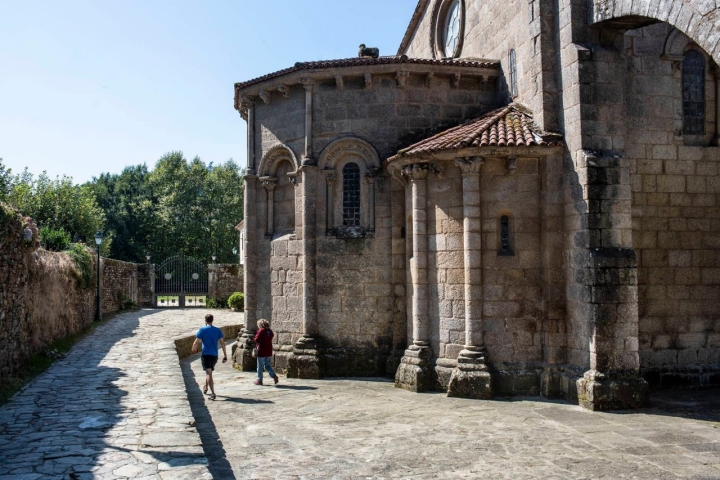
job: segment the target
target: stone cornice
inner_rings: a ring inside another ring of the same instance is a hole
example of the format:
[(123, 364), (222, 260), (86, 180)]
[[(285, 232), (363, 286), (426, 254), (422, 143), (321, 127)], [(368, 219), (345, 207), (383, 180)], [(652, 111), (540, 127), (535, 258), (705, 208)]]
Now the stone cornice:
[(410, 75), (420, 75), (424, 77), (450, 77), (453, 81), (457, 78), (474, 78), (484, 82), (495, 81), (500, 75), (499, 63), (492, 61), (461, 61), (417, 59), (408, 59), (403, 57), (379, 63), (367, 62), (318, 62), (311, 68), (292, 68), (249, 81), (235, 84), (235, 108), (240, 109), (240, 99), (244, 97), (260, 97), (274, 91), (279, 92), (286, 96), (288, 89), (294, 85), (305, 84), (309, 81), (317, 82), (327, 80), (336, 82), (338, 77), (345, 79), (356, 77), (362, 79), (367, 86), (372, 86), (372, 77), (378, 75), (388, 75), (396, 78), (398, 72), (406, 72)]

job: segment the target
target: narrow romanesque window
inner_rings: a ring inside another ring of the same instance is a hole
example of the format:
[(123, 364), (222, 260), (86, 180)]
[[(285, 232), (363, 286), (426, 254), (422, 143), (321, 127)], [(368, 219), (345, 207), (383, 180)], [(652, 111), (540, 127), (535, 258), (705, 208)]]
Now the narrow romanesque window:
[(360, 167), (355, 163), (349, 163), (344, 166), (342, 173), (343, 175), (343, 226), (360, 226), (360, 221), (361, 202), (360, 195)]
[(703, 135), (705, 131), (705, 70), (704, 59), (701, 53), (694, 50), (689, 50), (685, 55), (682, 68), (683, 113), (683, 133), (690, 135)]
[(500, 249), (497, 255), (506, 256), (513, 256), (514, 254), (511, 247), (510, 231), (509, 224), (509, 219), (507, 215), (502, 215), (500, 221)]
[(515, 50), (511, 49), (509, 53), (509, 60), (510, 92), (511, 97), (515, 97), (517, 94), (517, 80), (516, 61), (516, 57)]

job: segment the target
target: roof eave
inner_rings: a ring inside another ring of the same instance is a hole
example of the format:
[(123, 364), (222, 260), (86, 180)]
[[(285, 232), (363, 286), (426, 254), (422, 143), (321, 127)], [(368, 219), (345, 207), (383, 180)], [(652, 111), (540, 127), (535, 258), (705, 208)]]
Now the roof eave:
[(434, 161), (451, 161), (457, 158), (477, 157), (504, 157), (511, 156), (534, 157), (541, 157), (553, 154), (561, 154), (565, 149), (565, 144), (556, 144), (552, 145), (534, 145), (528, 146), (524, 145), (514, 146), (491, 146), (467, 147), (456, 149), (450, 149), (400, 156), (396, 155), (385, 160), (384, 165), (387, 171), (391, 174), (406, 165), (417, 163), (428, 163)]
[(261, 90), (269, 91), (276, 90), (279, 85), (291, 86), (311, 80), (323, 80), (333, 78), (339, 75), (350, 77), (355, 76), (362, 77), (365, 73), (376, 74), (393, 74), (399, 71), (411, 73), (440, 73), (444, 75), (458, 74), (475, 78), (481, 77), (494, 80), (500, 76), (499, 66), (491, 64), (484, 66), (455, 65), (423, 63), (399, 63), (336, 66), (324, 68), (302, 69), (295, 70), (285, 73), (281, 73), (268, 79), (248, 84), (241, 82), (235, 84), (236, 95), (257, 96)]

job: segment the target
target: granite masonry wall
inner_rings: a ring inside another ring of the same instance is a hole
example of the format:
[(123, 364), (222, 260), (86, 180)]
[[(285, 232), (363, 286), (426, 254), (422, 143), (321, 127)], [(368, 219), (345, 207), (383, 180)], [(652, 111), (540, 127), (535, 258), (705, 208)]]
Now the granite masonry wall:
[(677, 57), (662, 57), (692, 48), (692, 41), (665, 22), (627, 32), (624, 37), (624, 54), (629, 88), (627, 100), (628, 131), (625, 152), (630, 161), (630, 177), (632, 184), (632, 229), (633, 246), (638, 258), (638, 302), (640, 365), (644, 376), (652, 385), (673, 386), (720, 384), (720, 227), (720, 148), (711, 145), (715, 132), (716, 92), (714, 75), (706, 75), (705, 135), (683, 136), (682, 73)]
[(244, 274), (242, 265), (234, 264), (208, 264), (209, 282), (208, 286), (210, 297), (225, 298), (229, 297), (233, 292), (243, 292), (243, 284)]
[[(37, 229), (29, 218), (25, 220), (14, 210), (0, 203), (0, 384), (12, 376), (28, 357), (41, 351), (52, 342), (82, 330), (95, 319), (96, 271), (95, 255), (91, 255), (93, 274), (89, 287), (83, 288), (80, 273), (71, 258), (64, 252), (50, 252), (40, 248)], [(103, 281), (103, 314), (109, 314), (119, 310), (126, 299), (149, 305), (149, 278), (146, 266), (106, 259), (101, 260), (101, 274)], [(22, 237), (26, 226), (32, 231), (32, 239), (27, 241)], [(148, 279), (145, 289), (139, 280), (144, 277)]]

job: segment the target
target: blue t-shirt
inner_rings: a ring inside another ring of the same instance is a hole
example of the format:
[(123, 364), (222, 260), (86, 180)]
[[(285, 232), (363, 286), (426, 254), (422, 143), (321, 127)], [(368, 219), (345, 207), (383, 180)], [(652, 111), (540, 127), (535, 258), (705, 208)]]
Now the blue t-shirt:
[(207, 355), (218, 356), (218, 341), (224, 337), (221, 329), (211, 325), (206, 325), (198, 330), (196, 337), (197, 338), (202, 340), (202, 355)]

